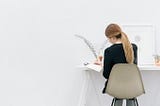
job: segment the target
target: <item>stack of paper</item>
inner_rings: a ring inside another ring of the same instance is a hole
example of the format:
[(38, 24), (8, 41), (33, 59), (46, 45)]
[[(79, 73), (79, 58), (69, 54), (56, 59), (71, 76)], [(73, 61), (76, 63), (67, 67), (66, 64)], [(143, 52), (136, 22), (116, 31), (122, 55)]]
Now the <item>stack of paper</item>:
[(102, 66), (101, 65), (97, 65), (92, 63), (88, 63), (90, 64), (85, 65), (86, 68), (99, 72), (102, 70)]

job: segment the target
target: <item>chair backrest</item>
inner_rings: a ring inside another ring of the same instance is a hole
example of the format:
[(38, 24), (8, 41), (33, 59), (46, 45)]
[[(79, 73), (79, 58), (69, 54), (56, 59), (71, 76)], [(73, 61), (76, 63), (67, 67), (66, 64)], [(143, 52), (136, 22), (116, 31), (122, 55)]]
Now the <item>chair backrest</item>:
[(145, 92), (142, 80), (141, 74), (139, 70), (139, 69), (136, 64), (131, 64), (123, 63), (121, 64), (115, 64), (112, 69), (108, 80), (107, 86), (105, 92), (114, 97), (118, 98), (127, 99), (136, 97), (141, 95), (145, 93)]

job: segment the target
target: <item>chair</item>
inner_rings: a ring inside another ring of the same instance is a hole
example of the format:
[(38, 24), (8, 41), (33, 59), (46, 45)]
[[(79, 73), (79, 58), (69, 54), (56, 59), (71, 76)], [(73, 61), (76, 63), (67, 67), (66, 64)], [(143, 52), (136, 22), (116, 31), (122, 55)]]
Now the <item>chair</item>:
[(142, 80), (141, 74), (139, 70), (139, 69), (136, 64), (119, 63), (117, 64), (115, 64), (112, 69), (108, 80), (107, 86), (105, 90), (105, 92), (111, 96), (115, 97), (113, 98), (111, 106), (115, 103), (116, 99), (116, 98), (123, 99), (128, 99), (135, 98), (134, 101), (134, 103), (135, 101), (137, 106), (138, 106), (138, 102), (136, 98), (137, 97), (145, 93), (145, 92)]

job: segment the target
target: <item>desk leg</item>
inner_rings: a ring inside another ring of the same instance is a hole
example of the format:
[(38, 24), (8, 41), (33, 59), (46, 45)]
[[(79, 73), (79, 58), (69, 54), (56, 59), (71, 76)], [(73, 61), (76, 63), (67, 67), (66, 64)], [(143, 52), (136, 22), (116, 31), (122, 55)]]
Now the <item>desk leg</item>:
[[(94, 79), (95, 79), (92, 72), (88, 70), (87, 72), (86, 70), (87, 78), (87, 82), (88, 86), (87, 84), (86, 96), (85, 95), (86, 101), (85, 101), (87, 105), (87, 99), (93, 100), (92, 99), (91, 97), (89, 98), (88, 99), (89, 95), (87, 95), (87, 94), (91, 93), (89, 91), (92, 86), (93, 88), (92, 87), (93, 91), (92, 93), (95, 93), (96, 98), (98, 105), (98, 106), (102, 106), (102, 104), (100, 98), (100, 97), (96, 88), (98, 87), (94, 86), (97, 84), (94, 83)], [(90, 93), (88, 93), (88, 92), (89, 92)]]

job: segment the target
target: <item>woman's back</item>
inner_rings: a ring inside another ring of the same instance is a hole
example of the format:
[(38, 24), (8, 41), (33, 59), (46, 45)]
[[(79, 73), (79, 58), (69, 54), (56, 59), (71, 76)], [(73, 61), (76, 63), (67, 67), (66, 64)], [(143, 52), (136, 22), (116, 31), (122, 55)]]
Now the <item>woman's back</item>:
[[(105, 50), (104, 57), (104, 65), (103, 70), (104, 68), (103, 75), (104, 77), (108, 79), (110, 72), (114, 64), (121, 63), (127, 63), (125, 56), (125, 55), (122, 44), (120, 43), (116, 44), (114, 44)], [(137, 64), (137, 46), (134, 44), (132, 44), (134, 55), (134, 64)]]

